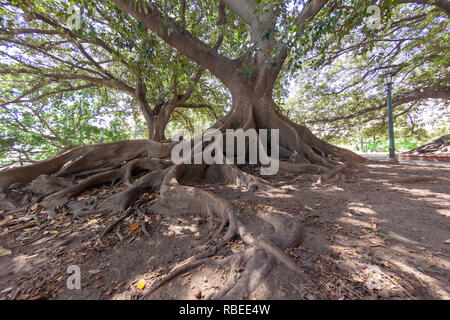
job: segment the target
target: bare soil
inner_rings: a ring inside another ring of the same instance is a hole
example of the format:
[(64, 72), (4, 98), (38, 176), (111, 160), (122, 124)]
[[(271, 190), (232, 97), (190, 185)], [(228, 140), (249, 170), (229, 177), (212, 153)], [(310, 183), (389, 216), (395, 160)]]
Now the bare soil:
[[(299, 267), (296, 273), (279, 264), (247, 299), (450, 299), (450, 191), (450, 164), (432, 166), (380, 163), (351, 167), (351, 181), (337, 185), (317, 183), (319, 176), (313, 174), (291, 175), (280, 174), (265, 179), (270, 183), (288, 191), (287, 193), (249, 192), (233, 185), (202, 185), (198, 186), (231, 201), (240, 218), (255, 232), (270, 232), (273, 227), (256, 216), (257, 212), (276, 211), (293, 216), (303, 224), (303, 241), (301, 246), (285, 250)], [(213, 230), (203, 218), (177, 210), (169, 210), (153, 206), (155, 195), (145, 194), (137, 201), (148, 201), (149, 205), (141, 222), (145, 224), (147, 235), (134, 215), (124, 219), (119, 226), (119, 232), (111, 232), (98, 242), (98, 234), (116, 218), (107, 214), (77, 220), (62, 211), (43, 222), (38, 219), (42, 208), (36, 207), (31, 215), (25, 216), (23, 211), (2, 214), (0, 222), (0, 248), (11, 250), (11, 254), (0, 256), (0, 299), (137, 299), (180, 262), (192, 255)], [(214, 295), (226, 282), (229, 271), (224, 267), (203, 265), (178, 277), (151, 294), (147, 299), (203, 299)], [(68, 278), (67, 267), (76, 264), (81, 268), (81, 290), (69, 290), (65, 284)], [(114, 193), (124, 189), (104, 186), (83, 192), (77, 199), (86, 199)], [(231, 242), (216, 254), (215, 259), (221, 259), (244, 248), (244, 243)], [(235, 271), (238, 277), (246, 269), (245, 261)], [(137, 289), (137, 282), (143, 278), (146, 283), (145, 289)]]

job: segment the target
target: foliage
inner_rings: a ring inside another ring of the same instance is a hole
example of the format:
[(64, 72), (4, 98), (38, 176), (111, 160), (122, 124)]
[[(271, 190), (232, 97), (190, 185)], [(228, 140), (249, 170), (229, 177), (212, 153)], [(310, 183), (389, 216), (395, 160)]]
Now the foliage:
[[(217, 73), (204, 71), (196, 82), (195, 75), (203, 70), (195, 54), (188, 57), (169, 43), (173, 37), (185, 38), (197, 47), (192, 51), (211, 54), (216, 51), (222, 62), (239, 64), (239, 76), (254, 78), (258, 67), (255, 62), (262, 60), (277, 75), (273, 93), (279, 109), (288, 116), (309, 125), (327, 139), (344, 135), (348, 137), (359, 135), (376, 136), (384, 125), (384, 92), (381, 83), (383, 72), (394, 67), (397, 74), (394, 90), (395, 114), (399, 121), (414, 119), (414, 115), (430, 107), (447, 113), (448, 75), (448, 18), (439, 7), (396, 0), (277, 1), (269, 0), (243, 1), (252, 5), (250, 12), (229, 9), (231, 1), (218, 0), (186, 1), (157, 1), (137, 0), (127, 1), (142, 18), (137, 19), (119, 9), (117, 1), (14, 0), (5, 1), (0, 9), (0, 62), (2, 123), (3, 145), (17, 144), (26, 147), (30, 161), (67, 146), (98, 141), (97, 123), (92, 119), (108, 118), (111, 131), (108, 139), (146, 136), (142, 115), (157, 115), (161, 106), (193, 89), (183, 108), (178, 108), (172, 113), (168, 133), (183, 127), (192, 132), (195, 126), (208, 127), (229, 110), (230, 100), (229, 93)], [(369, 28), (368, 7), (377, 4), (382, 12), (380, 29)], [(143, 19), (152, 10), (158, 13), (160, 35), (149, 30)], [(70, 4), (80, 11), (80, 25), (73, 28), (68, 27)], [(134, 128), (122, 127), (124, 113), (134, 119)], [(295, 82), (296, 96), (288, 101), (289, 82)], [(72, 133), (77, 116), (85, 125)], [(245, 14), (258, 17), (256, 27), (245, 18)], [(11, 128), (10, 121), (25, 121), (27, 125)], [(424, 98), (444, 101), (438, 104), (423, 102)], [(30, 125), (38, 136), (29, 133)], [(57, 132), (52, 139), (50, 127)], [(44, 145), (39, 146), (46, 138), (50, 141)], [(274, 23), (265, 23), (268, 16)], [(411, 132), (418, 133), (417, 125)]]
[[(129, 115), (129, 111), (120, 104), (117, 97), (103, 93), (98, 89), (84, 89), (86, 90), (60, 94), (59, 96), (52, 95), (48, 96), (45, 104), (40, 101), (29, 103), (11, 104), (0, 109), (0, 163), (18, 162), (27, 163), (48, 158), (64, 150), (78, 146), (126, 139), (130, 138), (130, 126), (125, 120)], [(2, 86), (0, 96), (4, 96), (6, 91), (13, 91), (12, 89), (6, 90)]]
[[(209, 104), (211, 109), (201, 108), (185, 111), (177, 110), (176, 119), (183, 118), (178, 126), (191, 127), (196, 120), (223, 116), (229, 94), (206, 72), (197, 84), (192, 82), (193, 74), (200, 69), (195, 64), (176, 52), (144, 27), (142, 23), (138, 23), (110, 5), (89, 1), (77, 2), (80, 10), (80, 26), (71, 29), (68, 23), (70, 17), (69, 6), (71, 2), (60, 0), (37, 1), (10, 1), (0, 8), (2, 16), (0, 20), (0, 72), (1, 84), (0, 106), (2, 110), (2, 128), (8, 127), (10, 121), (17, 121), (25, 117), (39, 128), (45, 126), (40, 119), (30, 120), (35, 116), (35, 110), (44, 110), (58, 115), (60, 121), (67, 121), (66, 128), (57, 134), (61, 136), (57, 142), (49, 144), (31, 137), (25, 126), (16, 126), (13, 133), (2, 129), (2, 135), (10, 137), (6, 146), (13, 141), (26, 147), (28, 160), (36, 160), (55, 152), (60, 148), (99, 141), (92, 119), (72, 133), (70, 119), (75, 116), (73, 109), (80, 110), (84, 117), (108, 118), (109, 125), (115, 125), (114, 139), (149, 137), (144, 129), (146, 120), (141, 116), (146, 112), (157, 115), (157, 105), (162, 105), (193, 87), (193, 91), (188, 101), (189, 105)], [(115, 112), (119, 104), (122, 111), (133, 116), (136, 125), (131, 135), (122, 124), (122, 115)], [(143, 102), (138, 100), (137, 87), (140, 83), (143, 87)], [(18, 153), (8, 153), (8, 159), (19, 159)], [(74, 99), (84, 99), (89, 96), (85, 103), (76, 104)], [(105, 103), (107, 97), (115, 103)], [(52, 140), (47, 132), (42, 136)], [(64, 132), (70, 133), (71, 138), (67, 137)], [(50, 109), (59, 107), (58, 112)], [(40, 132), (49, 129), (36, 129)], [(11, 82), (15, 84), (12, 90)]]
[[(287, 113), (296, 119), (307, 124), (320, 135), (330, 138), (344, 135), (348, 140), (356, 139), (362, 134), (367, 137), (380, 136), (386, 131), (387, 112), (385, 88), (382, 77), (389, 68), (396, 72), (393, 93), (394, 117), (401, 136), (419, 132), (417, 126), (427, 120), (434, 120), (435, 126), (448, 124), (449, 105), (448, 101), (450, 97), (449, 86), (450, 49), (448, 40), (449, 20), (445, 13), (434, 8), (410, 4), (403, 4), (394, 8), (374, 37), (365, 38), (363, 32), (357, 30), (333, 43), (327, 48), (326, 60), (320, 55), (314, 56), (297, 75), (294, 88), (295, 93), (288, 102)], [(427, 117), (419, 116), (425, 113)]]

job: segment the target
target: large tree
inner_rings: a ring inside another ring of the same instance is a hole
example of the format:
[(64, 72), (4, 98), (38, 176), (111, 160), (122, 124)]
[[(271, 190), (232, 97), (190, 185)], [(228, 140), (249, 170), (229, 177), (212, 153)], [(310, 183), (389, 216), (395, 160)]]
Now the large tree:
[[(212, 37), (221, 30), (218, 20), (205, 21), (211, 31), (205, 33), (205, 27), (200, 23), (195, 24), (195, 14), (186, 16), (187, 12), (197, 12), (199, 4), (188, 2), (184, 6), (184, 13), (175, 2), (162, 5), (151, 2), (116, 0), (115, 5), (134, 17), (162, 39), (198, 64), (206, 68), (221, 81), (230, 90), (232, 97), (232, 111), (225, 123), (220, 126), (221, 130), (232, 128), (280, 129), (280, 146), (285, 154), (295, 152), (306, 162), (331, 167), (335, 164), (331, 158), (338, 160), (348, 160), (356, 157), (350, 153), (332, 146), (318, 139), (305, 127), (297, 125), (279, 113), (272, 97), (273, 90), (279, 74), (289, 53), (289, 47), (301, 42), (305, 32), (309, 31), (306, 22), (318, 19), (320, 23), (331, 27), (331, 22), (321, 21), (316, 15), (338, 8), (335, 3), (324, 1), (312, 1), (305, 4), (297, 3), (293, 9), (289, 8), (289, 3), (275, 3), (264, 1), (228, 1), (207, 3), (212, 16), (224, 15), (228, 33), (232, 31), (235, 35), (224, 34), (229, 37), (226, 44), (234, 49), (234, 53), (218, 52), (203, 40)], [(298, 38), (297, 42), (286, 43), (285, 36), (289, 32), (288, 27)], [(326, 32), (318, 29), (319, 35)]]
[[(132, 17), (170, 46), (202, 68), (206, 68), (230, 90), (232, 97), (232, 109), (228, 115), (218, 120), (214, 126), (226, 134), (226, 129), (279, 129), (281, 156), (293, 158), (296, 162), (280, 161), (280, 169), (296, 173), (309, 172), (322, 172), (324, 181), (335, 181), (346, 177), (346, 168), (339, 163), (363, 161), (360, 157), (350, 151), (338, 148), (319, 139), (305, 127), (297, 124), (281, 114), (273, 98), (273, 92), (281, 73), (300, 68), (302, 63), (319, 52), (326, 55), (326, 48), (342, 36), (360, 30), (367, 36), (375, 36), (364, 24), (367, 6), (378, 2), (361, 0), (333, 1), (322, 0), (300, 1), (226, 0), (218, 1), (157, 1), (115, 0), (102, 2), (108, 13), (117, 14), (125, 21)], [(274, 227), (272, 234), (264, 231), (253, 232), (246, 223), (240, 219), (231, 203), (193, 185), (200, 180), (215, 181), (222, 180), (240, 185), (251, 191), (281, 192), (259, 178), (244, 172), (234, 165), (172, 165), (167, 158), (174, 144), (149, 141), (124, 141), (78, 148), (38, 164), (7, 170), (0, 175), (0, 190), (13, 195), (10, 184), (27, 183), (40, 175), (45, 174), (32, 182), (30, 188), (34, 192), (45, 189), (52, 181), (68, 183), (63, 177), (87, 177), (67, 187), (61, 186), (59, 191), (44, 195), (40, 205), (56, 212), (74, 196), (92, 186), (120, 180), (129, 187), (104, 201), (88, 205), (82, 212), (74, 212), (76, 217), (100, 210), (120, 211), (119, 219), (100, 233), (100, 238), (109, 232), (114, 225), (129, 214), (140, 211), (133, 206), (142, 193), (160, 190), (156, 206), (174, 208), (179, 212), (202, 213), (213, 222), (218, 217), (220, 224), (212, 237), (200, 251), (173, 270), (147, 294), (176, 276), (204, 263), (232, 265), (229, 280), (215, 297), (245, 297), (271, 272), (277, 262), (296, 272), (298, 267), (284, 252), (287, 248), (298, 246), (301, 241), (301, 226), (294, 217), (274, 211), (268, 212), (258, 217)], [(246, 249), (221, 260), (207, 259), (237, 235), (246, 243)], [(382, 22), (386, 24), (390, 7), (398, 2), (385, 1), (378, 3), (384, 12)], [(237, 280), (234, 271), (244, 261), (247, 269)], [(131, 178), (137, 171), (150, 171), (134, 183)], [(223, 35), (223, 42), (220, 48), (215, 45)]]

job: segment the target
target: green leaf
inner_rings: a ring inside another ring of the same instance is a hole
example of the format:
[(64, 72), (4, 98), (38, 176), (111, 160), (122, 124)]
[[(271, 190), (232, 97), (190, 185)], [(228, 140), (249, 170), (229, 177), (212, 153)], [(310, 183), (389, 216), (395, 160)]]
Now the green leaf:
[(377, 235), (385, 239), (390, 239), (390, 236), (384, 233), (380, 232), (378, 232)]

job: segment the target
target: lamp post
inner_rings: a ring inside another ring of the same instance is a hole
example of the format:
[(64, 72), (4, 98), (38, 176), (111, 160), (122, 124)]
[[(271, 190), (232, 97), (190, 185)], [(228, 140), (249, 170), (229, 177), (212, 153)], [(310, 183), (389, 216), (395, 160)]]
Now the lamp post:
[(393, 119), (392, 100), (391, 92), (392, 90), (393, 79), (394, 73), (390, 70), (388, 70), (384, 75), (384, 82), (386, 86), (387, 98), (388, 111), (389, 143), (389, 156), (390, 160), (395, 160), (395, 150), (394, 133), (394, 129), (393, 127), (394, 123)]

